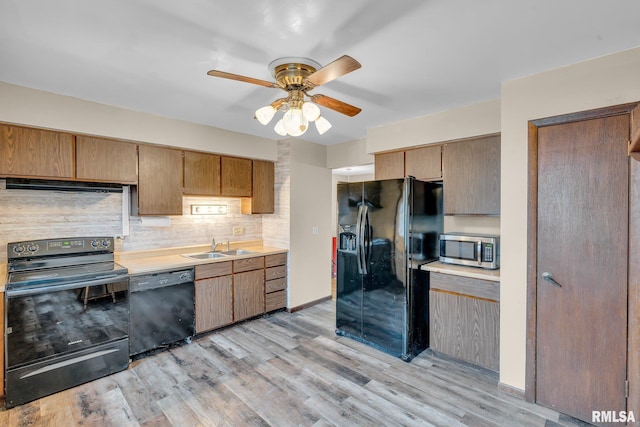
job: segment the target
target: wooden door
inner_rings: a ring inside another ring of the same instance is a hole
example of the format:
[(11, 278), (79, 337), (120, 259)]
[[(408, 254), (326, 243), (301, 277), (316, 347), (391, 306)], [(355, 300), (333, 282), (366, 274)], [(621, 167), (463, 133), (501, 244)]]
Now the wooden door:
[(237, 197), (251, 197), (252, 193), (252, 161), (249, 159), (236, 158), (223, 156), (221, 158), (221, 192), (222, 196)]
[(233, 302), (234, 308), (234, 321), (238, 321), (259, 315), (264, 313), (265, 305), (264, 269), (238, 273), (233, 275), (234, 287)]
[(137, 195), (138, 215), (182, 215), (183, 170), (183, 155), (182, 151), (157, 146), (139, 145), (139, 173)]
[(137, 184), (137, 172), (138, 162), (137, 145), (133, 143), (102, 138), (78, 135), (76, 139), (76, 178), (82, 180), (131, 184)]
[(7, 125), (0, 125), (0, 176), (12, 176), (34, 178), (72, 179), (74, 175), (74, 163), (73, 140), (72, 135), (64, 133), (31, 128), (26, 128)]
[(618, 115), (547, 126), (538, 128), (537, 151), (537, 198), (536, 347), (536, 402), (591, 423), (592, 411), (622, 411), (626, 409), (625, 389), (627, 352), (627, 295), (629, 168), (626, 146), (629, 135), (629, 115)]
[(404, 178), (405, 176), (404, 151), (375, 154), (375, 179), (378, 180), (389, 179)]
[(184, 152), (184, 194), (195, 195), (217, 196), (221, 194), (220, 183), (220, 156), (212, 154), (187, 151)]

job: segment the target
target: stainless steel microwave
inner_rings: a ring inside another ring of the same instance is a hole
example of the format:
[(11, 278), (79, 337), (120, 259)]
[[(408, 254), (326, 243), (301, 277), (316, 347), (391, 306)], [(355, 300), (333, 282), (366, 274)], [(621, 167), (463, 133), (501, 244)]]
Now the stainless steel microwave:
[(439, 261), (445, 263), (477, 267), (488, 269), (498, 269), (500, 256), (499, 249), (499, 236), (482, 234), (448, 233), (440, 234), (440, 250)]

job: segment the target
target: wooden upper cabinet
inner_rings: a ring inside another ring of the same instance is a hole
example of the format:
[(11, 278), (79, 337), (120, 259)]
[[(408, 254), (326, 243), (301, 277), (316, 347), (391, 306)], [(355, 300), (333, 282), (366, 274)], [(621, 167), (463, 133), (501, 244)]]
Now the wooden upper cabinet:
[(253, 160), (252, 185), (252, 198), (243, 198), (241, 206), (243, 214), (269, 214), (274, 213), (274, 162), (259, 160)]
[(138, 165), (137, 152), (137, 145), (129, 142), (86, 136), (76, 136), (76, 178), (80, 180), (133, 184), (137, 184), (137, 169)]
[(221, 195), (221, 157), (214, 154), (184, 151), (184, 194), (194, 195), (217, 196)]
[(74, 177), (74, 158), (73, 139), (72, 135), (65, 133), (7, 125), (0, 125), (0, 176), (7, 176), (63, 179)]
[(251, 197), (252, 193), (252, 160), (248, 159), (221, 156), (221, 195), (233, 197)]
[(137, 194), (137, 215), (182, 215), (183, 176), (183, 154), (181, 150), (145, 145), (139, 145), (139, 172)]
[(430, 146), (407, 150), (404, 152), (405, 172), (406, 176), (412, 176), (419, 180), (438, 180), (442, 178), (442, 164), (441, 145)]
[(375, 154), (375, 179), (378, 180), (386, 179), (405, 178), (405, 158), (404, 151), (399, 151), (397, 152)]
[(443, 148), (444, 213), (455, 215), (500, 215), (500, 135), (495, 135), (446, 144)]

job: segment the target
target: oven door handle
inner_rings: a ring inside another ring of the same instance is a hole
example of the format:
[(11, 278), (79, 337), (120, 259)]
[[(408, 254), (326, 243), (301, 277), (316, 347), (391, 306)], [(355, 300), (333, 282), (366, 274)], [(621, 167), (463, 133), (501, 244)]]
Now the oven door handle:
[(98, 279), (69, 283), (22, 289), (14, 289), (6, 290), (6, 295), (8, 298), (22, 296), (59, 291), (84, 288), (94, 286), (104, 285), (114, 283), (121, 282), (128, 279), (130, 275), (113, 275), (109, 276), (105, 276)]

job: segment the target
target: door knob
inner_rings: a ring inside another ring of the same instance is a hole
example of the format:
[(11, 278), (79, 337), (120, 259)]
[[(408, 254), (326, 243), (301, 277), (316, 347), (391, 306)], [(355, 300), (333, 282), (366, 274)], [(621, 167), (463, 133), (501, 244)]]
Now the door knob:
[(553, 277), (551, 273), (547, 272), (543, 272), (545, 273), (542, 273), (542, 277), (544, 280), (549, 282), (558, 287), (562, 287)]

